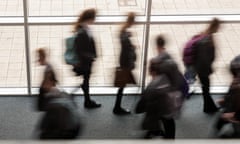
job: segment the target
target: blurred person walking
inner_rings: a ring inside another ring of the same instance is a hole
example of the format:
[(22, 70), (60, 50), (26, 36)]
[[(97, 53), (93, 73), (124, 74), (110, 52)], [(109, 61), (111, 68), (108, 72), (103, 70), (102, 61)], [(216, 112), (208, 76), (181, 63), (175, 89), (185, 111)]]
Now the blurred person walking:
[(39, 48), (37, 51), (38, 57), (38, 61), (40, 65), (46, 66), (45, 70), (44, 71), (43, 80), (40, 87), (40, 92), (38, 98), (37, 104), (37, 108), (39, 111), (43, 111), (45, 112), (38, 126), (39, 138), (42, 139), (73, 139), (77, 137), (79, 135), (81, 123), (80, 122), (80, 118), (75, 106), (73, 102), (68, 94), (64, 92), (61, 92), (56, 86), (58, 81), (57, 81), (55, 73), (52, 66), (47, 62), (46, 55), (47, 57), (46, 50), (43, 48)]
[(57, 81), (56, 75), (52, 66), (47, 60), (47, 56), (46, 51), (44, 48), (39, 48), (38, 50), (37, 48), (38, 61), (40, 65), (45, 66), (44, 74), (43, 75), (43, 79), (40, 86), (39, 93), (37, 100), (37, 109), (40, 111), (44, 111), (47, 104), (49, 100), (49, 98), (45, 96), (46, 93), (50, 91), (49, 86), (53, 82), (55, 84), (57, 84), (58, 80)]
[(115, 103), (113, 110), (113, 113), (119, 115), (123, 115), (132, 113), (130, 111), (121, 107), (121, 103), (123, 94), (124, 88), (127, 84), (136, 84), (132, 71), (135, 67), (136, 55), (135, 51), (135, 47), (132, 43), (130, 39), (130, 38), (132, 35), (128, 30), (135, 22), (135, 13), (132, 12), (128, 13), (128, 14), (126, 22), (122, 25), (122, 27), (120, 31), (120, 35), (119, 35), (121, 47), (119, 62), (120, 62), (120, 66), (116, 69), (115, 80), (115, 86), (119, 87)]
[[(230, 71), (232, 75), (232, 82), (230, 86), (227, 94), (222, 98), (218, 100), (218, 102), (222, 110), (220, 114), (221, 115), (218, 115), (216, 123), (214, 127), (215, 132), (214, 135), (216, 135), (219, 137), (226, 137), (228, 134), (228, 137), (232, 137), (239, 138), (240, 134), (240, 55), (238, 55), (231, 61), (230, 66)], [(228, 124), (231, 123), (232, 123), (234, 130), (232, 134), (222, 133), (221, 131), (224, 125)], [(236, 127), (233, 126), (238, 126)]]
[(87, 108), (97, 108), (101, 106), (101, 105), (96, 102), (92, 100), (91, 100), (89, 92), (89, 84), (92, 66), (93, 63), (97, 57), (97, 55), (95, 43), (91, 29), (90, 30), (89, 25), (93, 24), (96, 16), (96, 10), (94, 9), (88, 9), (82, 12), (74, 26), (74, 32), (78, 34), (75, 40), (74, 46), (76, 50), (77, 56), (79, 60), (79, 63), (75, 65), (73, 69), (77, 76), (83, 75), (83, 82), (80, 86), (82, 89), (84, 93), (84, 107)]
[(212, 65), (214, 61), (215, 57), (215, 46), (213, 36), (213, 34), (217, 32), (220, 26), (220, 21), (216, 18), (214, 18), (210, 23), (208, 27), (205, 31), (200, 34), (205, 36), (199, 40), (195, 43), (194, 50), (194, 67), (199, 78), (200, 82), (202, 86), (203, 98), (204, 105), (203, 108), (203, 112), (208, 113), (213, 113), (218, 111), (218, 109), (213, 100), (211, 96), (209, 91), (210, 85), (210, 81), (209, 77), (213, 72)]
[[(151, 59), (150, 63), (149, 72), (152, 77), (151, 83), (149, 83), (136, 107), (136, 112), (139, 113), (146, 112), (146, 114), (142, 126), (143, 129), (148, 130), (144, 138), (152, 138), (155, 136), (163, 135), (164, 138), (171, 139), (175, 139), (175, 119), (179, 116), (182, 105), (185, 97), (184, 88), (185, 81), (183, 76), (178, 69), (177, 65), (167, 52), (165, 50), (165, 40), (163, 36), (159, 35), (156, 39), (156, 41), (158, 56)], [(163, 124), (164, 130), (163, 132), (161, 124)]]

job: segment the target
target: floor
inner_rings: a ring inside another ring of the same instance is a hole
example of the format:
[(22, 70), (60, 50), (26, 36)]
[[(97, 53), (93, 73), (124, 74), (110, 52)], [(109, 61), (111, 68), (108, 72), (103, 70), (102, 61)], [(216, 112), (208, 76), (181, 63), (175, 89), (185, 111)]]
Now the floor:
[[(36, 62), (36, 55), (35, 50), (40, 47), (45, 47), (49, 54), (49, 58), (55, 69), (61, 86), (74, 86), (78, 84), (80, 79), (75, 77), (71, 67), (64, 62), (63, 55), (65, 50), (64, 39), (71, 35), (72, 25), (47, 25), (41, 26), (35, 25), (29, 27), (30, 35), (30, 44), (32, 84), (34, 87), (39, 85), (42, 78), (42, 67), (38, 66)], [(145, 0), (79, 0), (29, 0), (29, 16), (70, 16), (78, 14), (82, 10), (89, 7), (95, 7), (99, 10), (99, 15), (120, 15), (124, 14), (130, 10), (136, 12), (141, 15), (145, 14), (146, 2)], [(0, 87), (27, 87), (27, 82), (25, 47), (24, 30), (23, 26), (1, 26), (0, 29)], [(115, 68), (118, 64), (119, 48), (118, 33), (120, 24), (113, 24), (111, 25), (93, 25), (92, 28), (97, 45), (98, 57), (94, 64), (93, 73), (91, 79), (91, 86), (112, 86)], [(153, 0), (152, 9), (152, 15), (161, 14), (165, 15), (186, 14), (238, 14), (240, 11), (240, 3), (236, 0), (203, 0), (200, 2), (196, 0)], [(213, 85), (217, 86), (230, 85), (231, 77), (228, 71), (228, 67), (231, 59), (240, 53), (238, 46), (240, 45), (239, 37), (240, 37), (240, 23), (224, 23), (220, 31), (215, 35), (215, 39), (217, 48), (217, 57), (214, 66), (214, 73), (211, 78)], [(181, 70), (184, 71), (181, 56), (182, 49), (187, 40), (195, 34), (205, 29), (206, 24), (150, 24), (150, 34), (148, 52), (148, 60), (157, 54), (154, 48), (154, 38), (159, 34), (164, 34), (167, 39), (167, 43), (166, 48), (178, 63)], [(140, 83), (141, 67), (143, 51), (144, 32), (144, 25), (139, 24), (132, 28), (133, 37), (132, 41), (136, 45), (138, 58), (136, 64), (136, 68), (134, 71), (138, 83)], [(23, 16), (22, 0), (1, 0), (0, 7), (0, 16)], [(147, 82), (149, 81), (149, 76), (146, 76)]]
[[(91, 97), (104, 105), (100, 109), (88, 110), (83, 108), (83, 97), (79, 96), (76, 100), (78, 105), (78, 109), (81, 114), (81, 120), (84, 125), (82, 133), (79, 138), (82, 139), (92, 140), (97, 139), (139, 139), (143, 136), (144, 132), (140, 127), (142, 121), (143, 115), (141, 114), (133, 114), (126, 116), (117, 116), (112, 114), (112, 109), (115, 98), (115, 96), (95, 96)], [(0, 97), (0, 110), (1, 108), (0, 117), (0, 140), (31, 140), (36, 139), (37, 135), (36, 127), (42, 115), (42, 113), (35, 111), (34, 106), (35, 98), (31, 97), (11, 97), (7, 96), (5, 97)], [(212, 137), (211, 133), (212, 129), (212, 125), (215, 121), (217, 114), (213, 115), (209, 115), (202, 112), (202, 97), (199, 95), (195, 95), (185, 102), (182, 114), (180, 118), (176, 120), (176, 139), (208, 139)], [(123, 107), (128, 108), (134, 111), (135, 106), (140, 97), (136, 96), (125, 96), (123, 99)], [(213, 95), (215, 100), (222, 96), (219, 95)]]

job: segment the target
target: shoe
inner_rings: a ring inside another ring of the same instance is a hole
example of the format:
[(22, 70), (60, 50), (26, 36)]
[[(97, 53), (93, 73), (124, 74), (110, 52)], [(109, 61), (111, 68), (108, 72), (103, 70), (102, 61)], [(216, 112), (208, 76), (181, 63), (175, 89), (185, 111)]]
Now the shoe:
[(101, 107), (101, 104), (99, 104), (94, 101), (91, 100), (89, 101), (84, 102), (84, 107), (87, 108), (91, 109), (92, 108), (97, 108)]
[(114, 114), (119, 115), (127, 115), (132, 113), (129, 111), (129, 110), (121, 108), (114, 108), (113, 111)]
[(203, 112), (206, 113), (211, 114), (219, 111), (219, 108), (214, 108), (216, 109), (204, 109)]
[(151, 139), (157, 136), (164, 136), (164, 131), (160, 130), (158, 131), (149, 131), (145, 134), (143, 138), (146, 139)]

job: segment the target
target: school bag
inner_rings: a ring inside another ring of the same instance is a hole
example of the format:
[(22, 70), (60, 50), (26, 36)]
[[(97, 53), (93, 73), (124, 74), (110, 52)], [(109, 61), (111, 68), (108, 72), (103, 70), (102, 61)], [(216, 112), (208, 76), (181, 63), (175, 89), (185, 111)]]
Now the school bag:
[(83, 31), (80, 28), (77, 33), (76, 33), (70, 37), (66, 38), (65, 41), (66, 50), (64, 54), (64, 58), (66, 63), (70, 65), (77, 65), (79, 62), (78, 56), (77, 56), (75, 48), (75, 42), (77, 35), (81, 32)]
[(193, 36), (191, 40), (188, 41), (185, 45), (183, 51), (183, 61), (185, 65), (192, 65), (194, 62), (194, 48), (196, 43), (200, 40), (206, 36), (204, 35), (196, 35), (194, 36)]

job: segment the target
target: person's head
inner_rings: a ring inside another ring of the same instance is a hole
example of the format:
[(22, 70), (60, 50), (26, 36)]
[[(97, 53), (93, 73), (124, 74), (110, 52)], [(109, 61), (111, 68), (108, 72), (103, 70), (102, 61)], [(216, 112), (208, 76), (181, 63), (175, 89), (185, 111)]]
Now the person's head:
[(128, 28), (132, 26), (135, 22), (135, 15), (137, 15), (133, 12), (129, 12), (127, 16), (126, 22), (123, 24), (121, 31), (123, 31)]
[(217, 32), (220, 27), (220, 20), (216, 18), (213, 18), (208, 27), (206, 31), (207, 34), (212, 34)]
[(129, 12), (128, 15), (126, 22), (126, 23), (129, 27), (132, 26), (135, 22), (135, 13), (133, 12)]
[(157, 50), (159, 53), (163, 51), (165, 48), (164, 49), (165, 45), (166, 42), (164, 37), (162, 36), (164, 35), (158, 35), (156, 38), (155, 43), (156, 41), (156, 46)]
[(82, 12), (79, 17), (76, 23), (75, 24), (74, 31), (77, 31), (81, 24), (85, 24), (90, 25), (88, 24), (93, 24), (94, 20), (95, 20), (96, 14), (97, 13), (95, 9), (93, 8), (89, 9), (88, 9)]
[(40, 65), (45, 65), (46, 63), (46, 50), (43, 48), (39, 48), (38, 50), (37, 48), (38, 61)]

